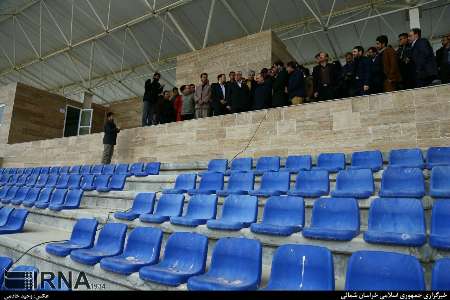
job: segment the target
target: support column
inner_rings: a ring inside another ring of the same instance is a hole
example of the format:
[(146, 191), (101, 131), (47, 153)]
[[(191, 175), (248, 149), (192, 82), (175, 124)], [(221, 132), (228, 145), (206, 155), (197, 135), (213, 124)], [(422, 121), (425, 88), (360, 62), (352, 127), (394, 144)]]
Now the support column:
[(88, 109), (92, 108), (93, 96), (94, 95), (88, 92), (84, 92), (83, 95), (83, 109)]
[(415, 28), (421, 28), (420, 23), (420, 12), (418, 7), (417, 7), (409, 10), (410, 28), (410, 29)]

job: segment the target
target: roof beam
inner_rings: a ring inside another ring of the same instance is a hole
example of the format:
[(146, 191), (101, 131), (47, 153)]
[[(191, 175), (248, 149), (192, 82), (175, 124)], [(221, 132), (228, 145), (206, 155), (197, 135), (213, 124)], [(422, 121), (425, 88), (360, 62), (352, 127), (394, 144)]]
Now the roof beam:
[(260, 28), (260, 32), (262, 32), (264, 28), (266, 18), (268, 13), (268, 9), (270, 5), (270, 0), (267, 0), (265, 8), (265, 10), (261, 24)]
[(192, 51), (196, 51), (196, 49), (191, 41), (185, 32), (181, 27), (180, 25), (171, 12), (169, 11), (167, 14), (175, 26), (176, 28), (180, 33), (189, 47)]
[(227, 1), (228, 0), (221, 0), (221, 2), (225, 7), (231, 15), (239, 25), (246, 34), (249, 35), (250, 33), (246, 26), (243, 23), (237, 14)]
[(215, 6), (216, 4), (216, 0), (212, 0), (210, 7), (207, 24), (202, 48), (206, 48), (207, 43), (208, 41), (210, 29), (212, 18), (214, 11)]

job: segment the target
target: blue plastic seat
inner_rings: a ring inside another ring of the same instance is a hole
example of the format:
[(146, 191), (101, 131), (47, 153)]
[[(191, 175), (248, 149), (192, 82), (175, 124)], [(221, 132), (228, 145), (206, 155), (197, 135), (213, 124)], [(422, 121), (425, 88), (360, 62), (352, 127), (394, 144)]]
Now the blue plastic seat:
[(25, 199), (22, 203), (23, 206), (28, 207), (32, 207), (37, 200), (40, 194), (41, 190), (41, 188), (31, 188), (27, 194)]
[(381, 184), (381, 189), (379, 193), (379, 197), (391, 197), (398, 198), (396, 197), (415, 198), (422, 198), (425, 194), (425, 180), (421, 169), (417, 168), (412, 168), (388, 167), (383, 173)]
[(256, 166), (256, 170), (254, 171), (255, 175), (262, 175), (267, 172), (278, 172), (280, 169), (280, 157), (278, 156), (272, 156), (270, 157), (260, 157), (257, 161)]
[(34, 187), (37, 181), (39, 176), (37, 175), (30, 175), (27, 179), (25, 185), (29, 187)]
[(289, 196), (285, 197), (279, 196), (273, 196), (268, 199), (264, 208), (263, 219), (261, 223), (257, 223), (251, 224), (251, 231), (254, 233), (281, 236), (288, 236), (303, 229), (305, 220), (305, 210), (303, 198), (293, 197)]
[(40, 209), (44, 209), (48, 208), (50, 204), (55, 205), (62, 205), (64, 202), (67, 191), (66, 189), (55, 189), (52, 194), (49, 201), (45, 201), (48, 199), (43, 199), (39, 198), (39, 200), (35, 203), (35, 207)]
[(52, 167), (51, 166), (49, 173), (51, 175), (59, 175), (60, 171), (60, 167), (56, 166)]
[(91, 248), (75, 250), (71, 251), (70, 255), (71, 259), (79, 263), (87, 265), (94, 265), (98, 263), (102, 258), (118, 255), (122, 253), (125, 241), (127, 226), (126, 224), (114, 223), (107, 223), (100, 232), (96, 244)]
[(40, 192), (38, 197), (37, 198), (34, 202), (28, 201), (28, 194), (27, 196), (27, 200), (22, 203), (22, 205), (27, 207), (31, 207), (39, 203), (40, 205), (44, 205), (49, 202), (53, 191), (53, 188), (43, 188)]
[(19, 205), (25, 200), (28, 193), (30, 189), (29, 187), (21, 187), (17, 192), (13, 199), (10, 200), (10, 203), (14, 205)]
[(50, 203), (48, 208), (51, 210), (56, 211), (60, 211), (64, 209), (78, 209), (83, 196), (83, 190), (79, 189), (70, 189), (72, 190), (68, 190), (63, 203)]
[(239, 159), (234, 159), (231, 163), (231, 168), (225, 172), (225, 175), (231, 175), (232, 173), (239, 172), (248, 172), (252, 171), (253, 165), (253, 159), (251, 158), (237, 158)]
[(12, 175), (8, 174), (4, 174), (1, 178), (0, 183), (0, 185), (3, 185), (7, 183)]
[(145, 214), (141, 214), (139, 218), (141, 222), (159, 224), (163, 223), (168, 220), (172, 217), (181, 216), (184, 203), (184, 194), (163, 194), (158, 201), (156, 209), (153, 213)]
[(83, 175), (81, 180), (80, 187), (85, 191), (92, 191), (96, 189), (95, 184), (94, 186), (95, 175), (86, 174), (88, 175)]
[(102, 164), (97, 164), (92, 166), (90, 174), (97, 175), (101, 175), (103, 172), (104, 165)]
[(433, 268), (432, 272), (431, 289), (433, 291), (450, 291), (450, 276), (449, 272), (450, 266), (450, 258), (446, 257), (448, 258), (443, 258), (436, 261)]
[(228, 166), (228, 160), (226, 159), (214, 159), (210, 161), (209, 162), (207, 171), (200, 173), (199, 172), (199, 176), (203, 176), (206, 173), (212, 172), (213, 173), (221, 173), (225, 174), (226, 171)]
[(23, 231), (23, 228), (27, 218), (29, 212), (25, 209), (14, 209), (14, 210), (10, 215), (6, 224), (0, 227), (0, 234), (13, 234), (18, 233)]
[(148, 163), (143, 167), (142, 171), (137, 171), (133, 172), (134, 176), (139, 177), (144, 177), (152, 175), (158, 175), (160, 171), (160, 163), (158, 162), (150, 162), (152, 163)]
[(417, 168), (423, 169), (425, 167), (423, 155), (421, 150), (417, 148), (412, 149), (398, 149), (390, 151), (389, 166), (392, 167)]
[(262, 249), (260, 241), (241, 238), (223, 238), (218, 240), (214, 248), (212, 255), (211, 265), (207, 273), (189, 278), (188, 283), (188, 290), (233, 290), (237, 291), (250, 290), (256, 290), (259, 286), (261, 278), (262, 260)]
[(4, 186), (0, 188), (0, 200), (4, 198), (4, 196), (5, 198), (8, 192), (11, 187), (12, 186)]
[(0, 291), (3, 285), (4, 275), (7, 270), (11, 267), (13, 262), (11, 258), (3, 256), (0, 256)]
[(158, 264), (145, 267), (139, 270), (139, 276), (142, 280), (170, 286), (177, 286), (186, 282), (190, 277), (204, 273), (206, 264), (208, 248), (208, 237), (195, 233), (181, 232), (177, 232), (170, 235), (165, 246), (164, 256)]
[(450, 166), (450, 147), (432, 147), (428, 149), (427, 154), (427, 168), (430, 169), (437, 166)]
[(49, 178), (49, 175), (45, 174), (41, 174), (43, 175), (40, 175), (35, 185), (34, 186), (34, 187), (38, 187), (42, 188), (45, 187), (47, 182)]
[(268, 197), (273, 196), (277, 196), (285, 194), (288, 192), (290, 185), (290, 172), (268, 172), (263, 175), (261, 181), (261, 187), (257, 190), (249, 191), (249, 195), (258, 196)]
[(350, 291), (425, 291), (425, 286), (424, 276), (421, 264), (416, 257), (398, 253), (378, 251), (358, 251), (353, 253), (348, 262), (346, 277), (345, 290)]
[(431, 173), (430, 188), (430, 196), (437, 198), (450, 198), (450, 166), (437, 166), (433, 168)]
[(48, 175), (50, 170), (50, 167), (41, 167), (40, 170), (40, 174), (44, 174)]
[(59, 173), (60, 175), (69, 174), (70, 168), (69, 166), (62, 166), (61, 168), (60, 166), (60, 171)]
[(60, 243), (52, 243), (46, 245), (46, 252), (53, 255), (57, 256), (64, 257), (68, 256), (72, 250), (83, 249), (89, 248), (93, 246), (97, 229), (98, 224), (97, 220), (93, 219), (78, 219), (72, 230), (71, 236), (69, 241)]
[(160, 228), (140, 227), (136, 227), (129, 235), (125, 249), (122, 254), (116, 256), (104, 258), (100, 261), (100, 267), (107, 271), (125, 275), (129, 275), (138, 271), (143, 267), (155, 264), (159, 261), (160, 250), (163, 234)]
[(339, 172), (336, 179), (336, 185), (335, 190), (330, 193), (334, 197), (348, 197), (360, 199), (364, 199), (368, 198), (374, 194), (375, 190), (374, 180), (372, 170), (368, 169), (355, 169), (351, 170), (344, 170)]
[(70, 169), (69, 174), (80, 174), (81, 170), (81, 166), (79, 165), (75, 166), (72, 166)]
[(279, 247), (275, 252), (273, 258), (270, 278), (267, 287), (263, 290), (284, 291), (333, 291), (335, 287), (333, 257), (331, 252), (327, 248), (318, 246), (302, 245), (288, 244)]
[(10, 215), (14, 209), (15, 208), (9, 207), (1, 207), (0, 210), (0, 227), (5, 225), (7, 222)]
[(447, 199), (443, 199), (434, 201), (432, 212), (431, 225), (431, 229), (429, 241), (430, 246), (437, 249), (450, 250), (450, 201)]
[(395, 245), (414, 247), (422, 246), (426, 241), (426, 232), (424, 210), (421, 200), (401, 198), (397, 199), (389, 199), (377, 198), (372, 203), (369, 211), (368, 224), (368, 229), (364, 234), (364, 240), (369, 243)]
[(144, 167), (144, 163), (140, 162), (138, 163), (133, 163), (130, 167), (129, 176), (136, 176), (136, 174), (142, 174)]
[(102, 172), (102, 174), (107, 175), (113, 175), (115, 171), (116, 165), (114, 164), (107, 164), (109, 165), (104, 165)]
[[(125, 175), (110, 175), (111, 177), (107, 190), (111, 191), (122, 191), (125, 187), (127, 176)], [(96, 189), (99, 191), (106, 191), (106, 190), (102, 190)]]
[(206, 173), (206, 174), (202, 176), (199, 186), (197, 189), (192, 189), (188, 190), (189, 195), (202, 194), (216, 194), (217, 191), (222, 190), (223, 190), (224, 184), (224, 174), (220, 173)]
[(84, 175), (91, 174), (91, 170), (92, 166), (90, 165), (84, 165), (82, 166), (81, 166), (80, 170), (80, 174)]
[(352, 163), (350, 167), (350, 169), (370, 169), (374, 172), (376, 172), (382, 169), (383, 167), (383, 157), (381, 151), (377, 150), (373, 151), (369, 151), (355, 152), (352, 155)]
[(126, 220), (131, 221), (137, 219), (140, 215), (145, 214), (149, 214), (153, 213), (154, 205), (156, 194), (154, 193), (140, 193), (136, 195), (136, 196), (133, 202), (132, 207), (130, 210), (123, 212), (118, 212), (113, 215), (117, 219)]
[(300, 171), (311, 170), (312, 166), (312, 157), (309, 155), (304, 155), (302, 156), (289, 156), (286, 160), (285, 167), (280, 169), (280, 171), (289, 172), (292, 174), (296, 174), (300, 172)]
[(27, 175), (31, 175), (33, 170), (33, 168), (27, 168), (24, 170), (24, 174)]
[(163, 193), (168, 194), (176, 194), (187, 193), (188, 190), (192, 190), (195, 189), (196, 185), (197, 175), (195, 174), (179, 174), (176, 179), (174, 188), (172, 189), (164, 189)]
[(55, 188), (59, 179), (59, 175), (49, 175), (48, 179), (45, 185), (47, 187)]
[(16, 170), (16, 174), (21, 175), (23, 174), (25, 169), (23, 168), (17, 168)]
[(125, 175), (129, 176), (129, 170), (128, 172), (129, 165), (127, 164), (118, 164), (115, 169), (114, 174), (119, 175)]
[(96, 175), (94, 181), (93, 185), (98, 192), (107, 192), (111, 191), (109, 184), (110, 181), (112, 176), (110, 175)]
[(346, 162), (345, 155), (344, 153), (321, 153), (318, 157), (317, 163), (317, 167), (313, 168), (316, 170), (326, 170), (331, 173), (336, 173), (341, 170), (344, 170)]
[(306, 238), (325, 240), (350, 241), (360, 233), (360, 219), (359, 208), (357, 200), (353, 198), (320, 198), (315, 201), (313, 207), (310, 227), (304, 228), (302, 234)]
[(26, 183), (26, 181), (28, 177), (28, 175), (20, 175), (16, 183), (15, 182), (15, 186), (24, 186)]
[(190, 198), (186, 214), (181, 217), (171, 217), (170, 222), (175, 225), (178, 225), (191, 227), (195, 227), (199, 225), (206, 224), (207, 221), (216, 218), (217, 208), (217, 195), (195, 195)]
[(81, 180), (82, 176), (78, 174), (74, 174), (70, 175), (68, 183), (68, 188), (71, 189), (79, 189), (81, 184)]
[(69, 186), (69, 181), (70, 175), (66, 174), (61, 174), (63, 175), (60, 175), (58, 180), (55, 186), (55, 188), (62, 189), (67, 189)]
[(8, 179), (7, 185), (14, 186), (17, 182), (20, 176), (21, 175), (15, 175), (17, 174), (10, 176), (9, 181)]
[(11, 201), (15, 196), (19, 189), (20, 188), (16, 186), (12, 186), (8, 191), (6, 195), (6, 196), (1, 199), (1, 203), (5, 204), (9, 204)]
[(309, 197), (313, 198), (318, 197), (325, 196), (329, 194), (330, 187), (329, 180), (329, 175), (328, 171), (324, 170), (313, 170), (309, 171), (299, 171), (294, 188), (286, 193), (290, 196)]
[(258, 201), (257, 197), (253, 196), (243, 195), (230, 195), (225, 199), (222, 210), (222, 215), (220, 219), (207, 221), (207, 227), (210, 229), (222, 230), (237, 231), (250, 226), (251, 224), (256, 222), (258, 207)]
[(250, 191), (254, 190), (255, 176), (255, 172), (247, 172), (245, 173), (233, 173), (229, 178), (228, 182), (228, 186), (226, 190), (220, 190), (216, 193), (218, 196), (225, 197), (231, 194), (240, 195), (246, 195)]
[[(13, 268), (7, 271), (11, 272), (21, 272), (27, 274), (27, 272), (30, 276), (33, 275), (33, 278), (38, 278), (39, 270), (39, 269), (34, 266), (23, 265), (19, 265), (19, 266)], [(33, 287), (33, 285), (25, 285), (25, 288), (7, 288), (5, 284), (4, 284), (2, 288), (3, 290), (10, 291), (32, 291)], [(7, 274), (5, 274), (5, 282), (7, 277), (6, 276)]]

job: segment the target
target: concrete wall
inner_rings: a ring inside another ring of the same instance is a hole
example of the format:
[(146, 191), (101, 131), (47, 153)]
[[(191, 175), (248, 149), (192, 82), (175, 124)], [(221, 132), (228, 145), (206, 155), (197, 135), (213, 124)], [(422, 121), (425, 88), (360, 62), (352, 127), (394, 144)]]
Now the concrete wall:
[(13, 110), (14, 98), (16, 90), (16, 83), (4, 86), (0, 88), (0, 104), (5, 104), (5, 109), (4, 111), (2, 124), (0, 124), (0, 157), (3, 157), (5, 150), (6, 150), (4, 145), (7, 144), (10, 127), (11, 119)]
[(142, 111), (143, 109), (142, 98), (134, 98), (123, 101), (113, 102), (109, 107), (109, 111), (113, 112), (115, 115), (114, 117), (118, 126), (122, 129), (127, 129), (139, 127), (141, 126)]
[[(436, 87), (317, 103), (202, 119), (150, 127), (125, 130), (120, 133), (114, 157), (114, 162), (154, 161), (169, 162), (204, 161), (219, 157), (231, 158), (245, 147), (262, 120), (261, 125), (252, 143), (241, 156), (283, 155), (300, 154), (341, 151), (349, 153), (356, 150), (377, 149), (388, 151), (394, 148), (411, 147), (426, 147), (450, 144), (450, 84)], [(10, 145), (5, 145), (4, 165), (9, 166), (94, 163), (101, 161), (102, 143), (102, 133), (93, 135)]]

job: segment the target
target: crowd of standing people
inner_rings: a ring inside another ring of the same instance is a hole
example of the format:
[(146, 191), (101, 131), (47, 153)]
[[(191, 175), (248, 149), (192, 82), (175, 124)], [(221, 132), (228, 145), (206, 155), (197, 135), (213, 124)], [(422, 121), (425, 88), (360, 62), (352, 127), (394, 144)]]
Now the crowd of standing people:
[(246, 79), (240, 71), (228, 73), (228, 81), (225, 74), (218, 75), (216, 83), (210, 84), (208, 74), (204, 73), (200, 75), (200, 84), (184, 85), (171, 91), (165, 90), (159, 82), (161, 75), (157, 73), (145, 83), (145, 90), (142, 126), (147, 126), (208, 117), (290, 105), (386, 92), (428, 86), (433, 84), (450, 82), (450, 34), (442, 37), (442, 47), (435, 54), (429, 41), (421, 36), (421, 29), (413, 29), (408, 33), (399, 34), (399, 46), (397, 50), (391, 47), (387, 36), (383, 35), (377, 38), (374, 46), (366, 50), (358, 45), (345, 55), (345, 65), (341, 65), (340, 61), (331, 61), (327, 53), (321, 52), (316, 55), (316, 64), (311, 74), (309, 69), (293, 61), (286, 64), (280, 61), (275, 63), (269, 68), (264, 68), (257, 74), (252, 70), (247, 73)]

